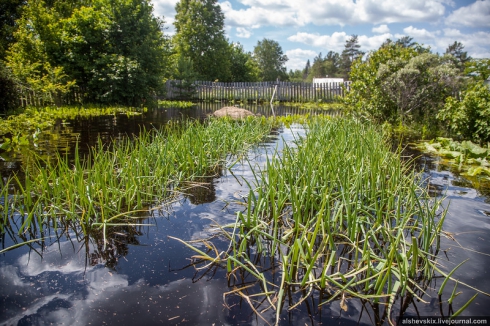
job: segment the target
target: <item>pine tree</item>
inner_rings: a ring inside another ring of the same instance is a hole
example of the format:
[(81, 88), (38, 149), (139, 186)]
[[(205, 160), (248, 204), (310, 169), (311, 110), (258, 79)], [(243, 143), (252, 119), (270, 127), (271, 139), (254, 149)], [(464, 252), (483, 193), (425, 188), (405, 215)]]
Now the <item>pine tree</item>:
[(346, 40), (345, 47), (341, 55), (342, 59), (342, 70), (344, 77), (348, 79), (352, 63), (357, 59), (362, 57), (364, 54), (364, 52), (360, 50), (360, 47), (357, 35), (353, 35), (348, 39)]

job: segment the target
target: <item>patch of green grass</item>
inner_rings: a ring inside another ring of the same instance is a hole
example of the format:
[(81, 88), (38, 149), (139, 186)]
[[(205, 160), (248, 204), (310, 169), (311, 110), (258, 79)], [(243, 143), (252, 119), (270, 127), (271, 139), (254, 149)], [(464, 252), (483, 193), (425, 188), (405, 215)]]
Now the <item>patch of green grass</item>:
[(188, 101), (180, 101), (162, 100), (158, 100), (158, 106), (164, 108), (179, 108), (181, 109), (190, 108), (196, 105), (195, 103)]

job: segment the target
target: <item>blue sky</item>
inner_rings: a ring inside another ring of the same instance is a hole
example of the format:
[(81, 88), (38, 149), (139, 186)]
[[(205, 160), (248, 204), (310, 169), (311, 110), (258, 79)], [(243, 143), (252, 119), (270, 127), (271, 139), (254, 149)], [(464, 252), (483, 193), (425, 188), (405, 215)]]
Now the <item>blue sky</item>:
[[(308, 59), (312, 61), (320, 52), (324, 55), (330, 51), (341, 52), (345, 44), (345, 40), (353, 34), (358, 35), (362, 51), (376, 50), (387, 38), (395, 40), (403, 36), (413, 37), (414, 41), (431, 47), (433, 52), (444, 53), (447, 47), (455, 41), (461, 42), (470, 56), (477, 58), (490, 58), (490, 0), (465, 1), (461, 0), (285, 0), (221, 0), (219, 3), (225, 16), (225, 28), (228, 40), (241, 43), (246, 51), (252, 51), (259, 41), (265, 38), (272, 39), (278, 42), (289, 59), (286, 65), (288, 69), (303, 69)], [(163, 16), (170, 35), (174, 33), (173, 24), (177, 0), (152, 0), (156, 16)]]

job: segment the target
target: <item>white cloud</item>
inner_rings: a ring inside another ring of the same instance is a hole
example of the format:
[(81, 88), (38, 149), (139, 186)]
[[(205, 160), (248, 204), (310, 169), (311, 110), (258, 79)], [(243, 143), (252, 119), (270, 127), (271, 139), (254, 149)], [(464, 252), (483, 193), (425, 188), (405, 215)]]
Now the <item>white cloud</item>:
[(173, 25), (175, 18), (176, 11), (175, 10), (175, 6), (178, 0), (151, 0), (154, 8), (154, 15), (158, 17), (163, 18), (165, 22), (165, 28), (166, 26), (165, 34), (172, 35), (175, 33), (175, 29)]
[(411, 26), (410, 26), (403, 29), (404, 33), (405, 33), (409, 36), (413, 37), (414, 39), (420, 41), (429, 40), (433, 40), (437, 37), (436, 36), (440, 34), (440, 31), (430, 32), (428, 30), (424, 29), (419, 29), (415, 27)]
[[(235, 26), (247, 27), (252, 25), (271, 26), (303, 26), (310, 23), (318, 26), (331, 25), (357, 25), (366, 23), (377, 24), (403, 22), (432, 22), (443, 19), (445, 12), (444, 0), (415, 0), (411, 1), (385, 0), (381, 6), (378, 0), (360, 0), (356, 1), (334, 0), (314, 0), (308, 1), (286, 0), (240, 0), (240, 3), (246, 8), (234, 9), (231, 0), (220, 3), (228, 24)], [(379, 33), (384, 33), (389, 31), (383, 30)]]
[(349, 37), (345, 32), (335, 32), (331, 35), (322, 35), (315, 33), (316, 34), (301, 32), (299, 32), (287, 38), (290, 41), (297, 42), (325, 49), (331, 51), (340, 52), (344, 48), (345, 42)]
[(312, 50), (306, 50), (298, 48), (297, 49), (289, 50), (285, 53), (289, 59), (286, 64), (289, 71), (290, 70), (302, 70), (305, 66), (308, 59), (312, 60), (317, 54), (319, 54)]
[(381, 5), (379, 1), (375, 0), (361, 0), (356, 2), (357, 15), (363, 23), (373, 23), (378, 24), (382, 23), (411, 22), (415, 21), (422, 22), (433, 22), (442, 18), (445, 13), (445, 8), (441, 1), (433, 0), (426, 1), (422, 0), (401, 1), (399, 0), (384, 0)]
[[(325, 35), (306, 33), (298, 33), (289, 37), (289, 41), (297, 42), (320, 48), (322, 52), (334, 51), (339, 53), (342, 52), (345, 46), (345, 41), (351, 37), (344, 32), (335, 32), (331, 35)], [(394, 36), (390, 33), (381, 34), (372, 36), (362, 35), (358, 35), (358, 40), (362, 51), (367, 51), (377, 49), (387, 39)]]
[(473, 33), (463, 34), (459, 30), (453, 29), (444, 29), (442, 35), (434, 40), (435, 50), (440, 53), (444, 53), (447, 47), (455, 41), (461, 42), (464, 46), (464, 51), (467, 51), (469, 55), (475, 58), (490, 58), (490, 32), (482, 31), (478, 31)]
[[(406, 35), (413, 37), (415, 41), (426, 46), (430, 46), (433, 52), (444, 53), (449, 45), (454, 43), (456, 41), (460, 42), (465, 46), (464, 51), (467, 51), (469, 55), (475, 58), (486, 58), (490, 57), (490, 32), (484, 31), (478, 31), (471, 33), (462, 33), (459, 29), (447, 28), (440, 31), (439, 30), (432, 32), (422, 29), (418, 29), (411, 26), (404, 29)], [(406, 36), (402, 34), (395, 34), (396, 39)]]
[(381, 45), (384, 42), (389, 38), (393, 38), (393, 35), (390, 33), (386, 33), (382, 34), (373, 36), (359, 35), (358, 37), (359, 45), (361, 45), (361, 50), (364, 51), (368, 51), (376, 49), (378, 49)]
[(299, 24), (295, 12), (289, 8), (285, 8), (282, 10), (275, 10), (267, 8), (267, 3), (259, 7), (253, 6), (246, 9), (234, 10), (231, 3), (228, 1), (220, 3), (222, 10), (225, 16), (226, 24), (234, 27), (257, 28), (264, 26), (288, 26), (292, 24), (295, 25)]
[(176, 3), (177, 4), (178, 0), (152, 0), (152, 2), (154, 9), (154, 14), (159, 17), (164, 17), (165, 21), (169, 23), (169, 20), (173, 20), (176, 13), (175, 8)]
[(446, 22), (449, 25), (460, 25), (474, 27), (479, 27), (490, 28), (490, 0), (486, 0), (484, 1), (477, 1), (473, 3), (468, 6), (459, 8), (453, 12), (447, 17)]
[(237, 27), (237, 31), (236, 36), (242, 38), (250, 38), (250, 37), (252, 33), (246, 28), (241, 27)]
[(389, 27), (385, 24), (383, 24), (377, 27), (373, 27), (372, 30), (373, 33), (382, 34), (389, 33), (390, 31)]

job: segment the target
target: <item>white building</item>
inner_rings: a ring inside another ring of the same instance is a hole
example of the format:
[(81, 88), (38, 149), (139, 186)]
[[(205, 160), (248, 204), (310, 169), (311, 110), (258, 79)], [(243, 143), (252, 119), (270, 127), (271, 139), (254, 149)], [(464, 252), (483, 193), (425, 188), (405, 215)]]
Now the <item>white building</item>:
[(326, 77), (328, 78), (313, 78), (313, 84), (324, 84), (339, 83), (343, 83), (344, 81), (344, 79), (342, 78), (330, 78)]

